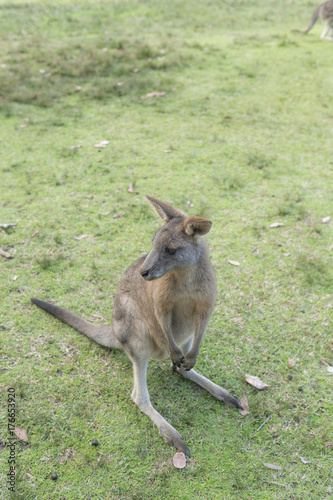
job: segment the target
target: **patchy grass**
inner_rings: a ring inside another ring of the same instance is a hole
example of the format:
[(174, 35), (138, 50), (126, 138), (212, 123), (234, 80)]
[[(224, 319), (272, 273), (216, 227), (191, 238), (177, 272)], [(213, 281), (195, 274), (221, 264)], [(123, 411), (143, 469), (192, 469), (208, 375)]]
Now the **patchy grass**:
[[(17, 444), (16, 492), (12, 499), (120, 499), (181, 498), (325, 499), (328, 486), (333, 486), (331, 472), (332, 428), (332, 378), (325, 363), (333, 365), (332, 320), (333, 295), (332, 224), (321, 220), (332, 213), (333, 189), (331, 79), (327, 66), (333, 45), (319, 40), (319, 25), (305, 38), (291, 32), (305, 27), (314, 7), (299, 2), (203, 2), (63, 1), (55, 2), (14, 1), (0, 4), (0, 121), (1, 223), (14, 223), (18, 226), (0, 232), (0, 248), (13, 255), (12, 259), (1, 258), (0, 352), (1, 362), (0, 464), (0, 498), (8, 499), (5, 483), (8, 466), (6, 397), (8, 387), (16, 387), (16, 424), (28, 430), (30, 444)], [(208, 238), (220, 290), (216, 310), (206, 334), (196, 368), (238, 397), (247, 394), (251, 412), (244, 417), (172, 373), (169, 361), (150, 362), (148, 384), (153, 404), (182, 434), (193, 455), (182, 472), (172, 466), (173, 450), (162, 441), (153, 425), (131, 402), (132, 368), (123, 352), (105, 350), (30, 305), (30, 295), (53, 301), (97, 323), (110, 322), (115, 288), (125, 268), (150, 248), (151, 237), (160, 224), (143, 197), (146, 193), (170, 202), (193, 215), (209, 216), (215, 224)], [(260, 376), (270, 387), (261, 393), (245, 383), (244, 373)], [(282, 466), (280, 471), (266, 469), (264, 462)], [(166, 92), (162, 97), (145, 98), (150, 92)], [(105, 148), (93, 147), (104, 139), (110, 142)], [(229, 259), (241, 262), (237, 268), (228, 264)], [(50, 480), (51, 472), (58, 472), (58, 481)], [(285, 225), (270, 229), (272, 222), (281, 222)], [(293, 369), (287, 364), (290, 358), (297, 362)], [(93, 439), (100, 440), (97, 449), (91, 445)], [(134, 186), (134, 195), (128, 192), (129, 183)]]

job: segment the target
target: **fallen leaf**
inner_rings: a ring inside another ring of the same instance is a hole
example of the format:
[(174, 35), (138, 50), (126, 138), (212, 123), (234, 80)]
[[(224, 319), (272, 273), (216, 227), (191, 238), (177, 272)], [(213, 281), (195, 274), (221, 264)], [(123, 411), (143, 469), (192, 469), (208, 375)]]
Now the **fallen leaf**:
[(110, 214), (112, 212), (110, 211), (106, 211), (108, 212), (101, 213), (101, 215), (106, 216)]
[(113, 214), (113, 218), (119, 218), (123, 216), (125, 214), (121, 213), (119, 213), (114, 215)]
[(322, 219), (322, 223), (326, 224), (326, 223), (330, 222), (331, 218), (332, 217), (328, 216)]
[(130, 193), (134, 193), (135, 192), (132, 184), (130, 184), (128, 188), (128, 192)]
[(275, 470), (281, 470), (281, 466), (276, 465), (268, 463), (264, 463), (264, 467), (265, 466), (270, 469)]
[(296, 363), (294, 359), (289, 359), (288, 362), (289, 367), (295, 367)]
[(268, 359), (268, 357), (266, 355), (263, 359), (263, 361), (267, 361)]
[(239, 411), (243, 415), (245, 415), (249, 413), (250, 412), (247, 397), (245, 396), (243, 396), (240, 401), (241, 406), (245, 409)]
[(332, 487), (330, 486), (329, 485), (325, 491), (327, 493), (332, 493)]
[(165, 153), (170, 153), (172, 151), (170, 150), (164, 150)]
[(26, 430), (20, 427), (15, 427), (14, 432), (18, 438), (26, 442), (29, 442), (29, 439)]
[(73, 238), (77, 239), (75, 240), (80, 240), (85, 238), (89, 235), (86, 234), (81, 235)]
[(152, 92), (147, 94), (146, 93), (145, 98), (160, 97), (165, 95), (167, 93), (163, 92)]
[(17, 275), (13, 277), (12, 280), (15, 281), (17, 280), (18, 276)]
[(284, 223), (278, 222), (274, 222), (276, 223), (273, 223), (268, 227), (273, 228), (274, 228), (282, 226), (284, 226)]
[(263, 382), (256, 376), (252, 376), (248, 374), (246, 374), (245, 377), (247, 382), (258, 389), (261, 390), (266, 388), (269, 387), (268, 385)]
[(71, 146), (70, 149), (73, 151), (81, 149), (83, 147), (80, 145), (73, 145), (75, 146)]
[(236, 266), (240, 266), (240, 263), (238, 261), (232, 260), (227, 261), (232, 265)]
[(285, 257), (289, 257), (291, 255), (290, 252), (286, 252), (288, 253), (284, 253), (283, 256)]
[(101, 141), (100, 142), (100, 143), (94, 145), (94, 147), (98, 148), (99, 149), (105, 148), (109, 143), (109, 141), (105, 140)]
[(311, 463), (309, 461), (304, 458), (304, 457), (301, 456), (299, 457), (303, 464), (306, 464)]
[(177, 468), (181, 469), (185, 467), (186, 465), (186, 458), (184, 453), (182, 452), (177, 452), (173, 457), (173, 465)]
[(31, 238), (32, 237), (36, 236), (39, 232), (40, 231), (36, 230), (31, 234)]
[(25, 124), (20, 124), (20, 128), (26, 128), (27, 126), (26, 122)]
[(6, 252), (0, 248), (0, 255), (8, 259), (11, 259), (12, 257), (12, 255)]
[(82, 89), (82, 87), (77, 85), (75, 87), (76, 92), (77, 91), (81, 91)]
[(327, 365), (327, 370), (329, 373), (333, 373), (333, 366)]

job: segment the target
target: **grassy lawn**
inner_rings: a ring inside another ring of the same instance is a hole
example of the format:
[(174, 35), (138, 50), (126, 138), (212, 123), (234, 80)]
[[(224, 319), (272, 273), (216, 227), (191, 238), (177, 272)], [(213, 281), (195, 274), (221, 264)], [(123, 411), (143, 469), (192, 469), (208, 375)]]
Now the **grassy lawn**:
[[(0, 231), (0, 247), (14, 258), (0, 257), (1, 286), (0, 335), (0, 499), (130, 499), (324, 499), (332, 488), (332, 376), (327, 365), (333, 365), (332, 319), (333, 315), (333, 164), (332, 43), (318, 39), (323, 27), (318, 25), (304, 38), (291, 30), (305, 28), (316, 3), (284, 0), (171, 1), (99, 0), (0, 1), (0, 224), (12, 223), (17, 225)], [(176, 450), (164, 443), (150, 420), (131, 402), (132, 368), (124, 352), (104, 349), (36, 308), (29, 301), (32, 296), (51, 301), (97, 323), (110, 322), (116, 285), (128, 265), (150, 249), (152, 236), (162, 224), (145, 199), (145, 193), (171, 203), (192, 215), (208, 216), (214, 225), (207, 238), (218, 281), (219, 295), (214, 315), (204, 338), (196, 368), (238, 398), (247, 395), (251, 412), (244, 417), (171, 371), (171, 361), (150, 361), (147, 382), (153, 406), (181, 433), (193, 456), (182, 471), (173, 467), (172, 458)], [(16, 492), (9, 493), (5, 482), (8, 472), (7, 389), (13, 387), (16, 393), (16, 425), (28, 430), (29, 444), (18, 441), (16, 447)], [(245, 381), (245, 373), (258, 376), (270, 387), (260, 392)], [(280, 470), (268, 469), (265, 463), (281, 466)], [(148, 97), (153, 91), (164, 95)]]

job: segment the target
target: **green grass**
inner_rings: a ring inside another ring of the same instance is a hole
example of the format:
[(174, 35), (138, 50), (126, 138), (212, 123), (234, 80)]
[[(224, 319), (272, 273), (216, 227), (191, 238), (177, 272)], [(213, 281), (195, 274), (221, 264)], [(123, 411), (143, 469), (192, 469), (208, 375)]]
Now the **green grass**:
[[(18, 226), (0, 232), (0, 247), (14, 256), (11, 260), (0, 256), (1, 287), (0, 334), (1, 411), (0, 416), (0, 499), (44, 500), (180, 498), (189, 499), (324, 499), (332, 482), (332, 377), (324, 363), (333, 364), (332, 319), (333, 296), (332, 223), (322, 224), (322, 218), (333, 215), (332, 104), (331, 43), (319, 40), (322, 27), (316, 25), (305, 38), (291, 32), (306, 27), (315, 5), (300, 2), (186, 1), (60, 1), (0, 2), (0, 223), (14, 223)], [(132, 368), (123, 351), (106, 351), (34, 307), (28, 298), (34, 296), (57, 303), (97, 323), (110, 322), (116, 285), (127, 265), (150, 249), (151, 237), (161, 224), (144, 199), (145, 193), (170, 202), (191, 214), (210, 217), (214, 224), (208, 239), (219, 288), (218, 302), (199, 355), (197, 369), (239, 398), (246, 394), (251, 413), (244, 417), (217, 401), (197, 387), (173, 374), (168, 360), (149, 363), (148, 385), (153, 405), (181, 433), (193, 456), (182, 472), (172, 466), (174, 449), (165, 444), (152, 424), (131, 402)], [(16, 387), (16, 424), (28, 430), (30, 445), (17, 444), (16, 494), (8, 493), (5, 483), (8, 466), (6, 399), (8, 387)], [(262, 393), (245, 383), (245, 372), (259, 377), (271, 386)], [(262, 463), (281, 465), (281, 471), (267, 469)], [(150, 92), (166, 92), (163, 97), (145, 98)], [(104, 139), (110, 142), (103, 150), (93, 147)], [(283, 227), (269, 228), (273, 222), (283, 222)], [(229, 259), (241, 262), (239, 267), (230, 266)], [(295, 369), (288, 366), (290, 357), (296, 361)], [(92, 439), (99, 439), (99, 448), (91, 446)], [(128, 193), (129, 183), (135, 187), (135, 194)], [(49, 479), (54, 470), (59, 480)], [(303, 465), (300, 455), (310, 462)]]

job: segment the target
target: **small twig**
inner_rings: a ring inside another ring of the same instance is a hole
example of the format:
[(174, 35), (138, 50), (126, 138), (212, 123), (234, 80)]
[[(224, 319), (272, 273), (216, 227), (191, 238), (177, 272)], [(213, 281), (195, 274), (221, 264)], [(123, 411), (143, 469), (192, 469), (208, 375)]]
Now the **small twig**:
[(279, 486), (286, 487), (286, 485), (284, 485), (284, 484), (272, 481), (268, 481), (264, 480), (263, 482), (270, 484), (278, 485)]
[(262, 425), (261, 423), (261, 426), (256, 430), (258, 431), (269, 421), (272, 415), (270, 415), (265, 421)]
[(6, 252), (1, 248), (0, 249), (0, 255), (6, 258), (7, 259), (11, 259), (12, 257), (12, 255)]

